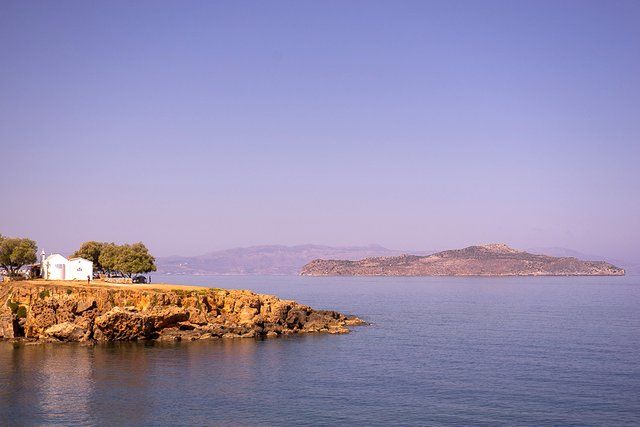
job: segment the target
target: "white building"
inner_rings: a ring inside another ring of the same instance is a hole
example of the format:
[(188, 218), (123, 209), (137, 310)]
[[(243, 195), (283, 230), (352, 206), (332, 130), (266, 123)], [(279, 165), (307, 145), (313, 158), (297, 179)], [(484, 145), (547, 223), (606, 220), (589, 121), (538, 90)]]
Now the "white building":
[(93, 271), (93, 264), (91, 261), (81, 258), (74, 258), (68, 259), (59, 254), (52, 254), (45, 258), (43, 254), (42, 267), (42, 278), (49, 280), (83, 280), (92, 279)]

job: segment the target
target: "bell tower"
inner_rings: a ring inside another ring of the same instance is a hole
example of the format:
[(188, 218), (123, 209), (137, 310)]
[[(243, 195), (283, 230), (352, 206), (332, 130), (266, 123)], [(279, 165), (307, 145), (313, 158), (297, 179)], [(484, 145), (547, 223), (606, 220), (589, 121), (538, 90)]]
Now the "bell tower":
[(46, 250), (42, 249), (41, 254), (41, 262), (40, 267), (41, 277), (44, 278), (45, 278), (45, 254), (46, 256), (45, 251)]

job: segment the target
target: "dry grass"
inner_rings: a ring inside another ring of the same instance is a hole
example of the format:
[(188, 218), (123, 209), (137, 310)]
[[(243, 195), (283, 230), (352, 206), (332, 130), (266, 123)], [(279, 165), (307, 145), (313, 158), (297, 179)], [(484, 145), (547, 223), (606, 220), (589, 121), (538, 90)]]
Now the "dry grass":
[(150, 290), (160, 290), (164, 291), (175, 290), (184, 290), (184, 291), (208, 289), (207, 287), (199, 286), (192, 286), (160, 283), (142, 284), (119, 284), (106, 282), (101, 279), (95, 279), (88, 285), (86, 281), (68, 281), (56, 280), (35, 279), (12, 282), (4, 282), (5, 285), (12, 284), (23, 286), (41, 286), (45, 285), (84, 288), (95, 288), (100, 287), (104, 288), (121, 289)]

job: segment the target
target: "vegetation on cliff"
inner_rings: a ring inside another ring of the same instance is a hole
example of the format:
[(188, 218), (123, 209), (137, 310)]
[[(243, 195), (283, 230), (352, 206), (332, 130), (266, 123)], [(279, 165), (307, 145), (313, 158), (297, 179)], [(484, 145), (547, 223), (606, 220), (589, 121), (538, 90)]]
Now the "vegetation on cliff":
[(164, 340), (251, 337), (256, 338), (310, 332), (343, 333), (350, 331), (344, 326), (362, 324), (361, 320), (332, 311), (318, 310), (291, 300), (282, 300), (274, 296), (258, 294), (244, 290), (230, 290), (174, 286), (173, 290), (148, 287), (120, 287), (104, 285), (84, 285), (30, 281), (26, 282), (10, 282), (0, 286), (0, 338), (20, 338), (56, 341), (106, 341), (155, 339)]
[(312, 276), (535, 276), (540, 275), (555, 276), (602, 275), (625, 275), (624, 270), (611, 264), (601, 261), (583, 261), (570, 257), (555, 257), (533, 254), (513, 249), (503, 244), (490, 244), (440, 252), (427, 256), (404, 255), (400, 256), (368, 258), (357, 261), (335, 260), (315, 260), (305, 265), (300, 274)]

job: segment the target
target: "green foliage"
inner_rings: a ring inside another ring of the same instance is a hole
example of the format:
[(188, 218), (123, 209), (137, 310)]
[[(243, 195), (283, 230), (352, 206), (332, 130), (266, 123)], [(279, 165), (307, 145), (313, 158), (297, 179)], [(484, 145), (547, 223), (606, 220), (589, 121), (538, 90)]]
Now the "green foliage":
[(7, 301), (6, 306), (10, 309), (13, 314), (17, 314), (16, 313), (18, 309), (19, 305), (17, 302), (10, 301)]
[(41, 299), (45, 299), (45, 298), (50, 296), (50, 294), (49, 290), (44, 290), (40, 292), (39, 293), (39, 298)]
[(117, 265), (118, 246), (114, 243), (105, 243), (102, 247), (99, 257), (99, 263), (104, 271), (117, 271), (116, 267)]
[(11, 301), (7, 301), (6, 305), (17, 318), (26, 318), (27, 314), (27, 310), (26, 306), (22, 305), (19, 305), (19, 303)]
[(17, 310), (16, 314), (17, 318), (26, 318), (27, 316), (27, 310), (25, 306), (24, 305), (20, 305), (17, 309)]
[(78, 257), (86, 259), (93, 262), (94, 270), (102, 271), (103, 268), (100, 262), (100, 256), (103, 249), (107, 244), (102, 242), (92, 241), (87, 241), (82, 244), (79, 250), (73, 253), (71, 257), (73, 258)]
[(68, 288), (66, 291), (67, 295), (69, 295), (73, 292), (71, 288)]
[(10, 238), (0, 235), (0, 266), (6, 269), (9, 276), (13, 276), (17, 275), (17, 271), (25, 264), (31, 264), (36, 262), (37, 258), (36, 254), (37, 250), (36, 242), (27, 238)]
[(142, 242), (138, 242), (131, 245), (127, 244), (120, 246), (120, 252), (118, 260), (118, 270), (130, 277), (133, 274), (138, 274), (147, 273), (152, 271), (156, 271), (155, 258), (149, 254), (148, 250)]
[(103, 270), (107, 271), (118, 272), (130, 277), (134, 274), (141, 274), (156, 271), (155, 258), (149, 254), (148, 248), (141, 242), (130, 244), (117, 245), (113, 243), (104, 244), (99, 256), (99, 262)]

